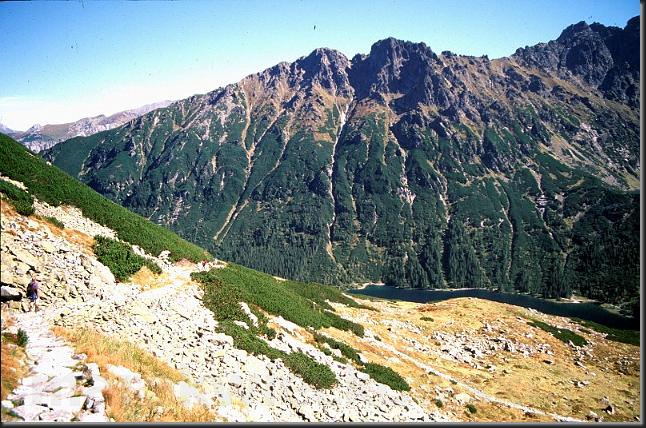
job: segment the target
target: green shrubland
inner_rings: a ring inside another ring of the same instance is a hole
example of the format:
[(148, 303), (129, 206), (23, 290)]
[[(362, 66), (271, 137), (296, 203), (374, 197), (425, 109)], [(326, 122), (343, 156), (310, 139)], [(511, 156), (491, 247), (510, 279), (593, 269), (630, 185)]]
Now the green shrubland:
[(587, 344), (587, 341), (583, 337), (568, 329), (562, 328), (557, 328), (538, 320), (532, 320), (527, 324), (541, 329), (552, 334), (556, 338), (566, 343), (571, 341), (574, 345), (579, 346), (583, 346)]
[(14, 206), (17, 212), (22, 215), (28, 216), (34, 213), (33, 198), (30, 194), (19, 188), (15, 185), (5, 180), (0, 179), (0, 193), (10, 201)]
[(99, 262), (108, 267), (118, 281), (126, 281), (135, 273), (140, 270), (143, 266), (147, 266), (152, 272), (158, 274), (162, 272), (161, 268), (155, 263), (135, 253), (130, 245), (126, 243), (97, 235), (93, 246), (93, 250)]

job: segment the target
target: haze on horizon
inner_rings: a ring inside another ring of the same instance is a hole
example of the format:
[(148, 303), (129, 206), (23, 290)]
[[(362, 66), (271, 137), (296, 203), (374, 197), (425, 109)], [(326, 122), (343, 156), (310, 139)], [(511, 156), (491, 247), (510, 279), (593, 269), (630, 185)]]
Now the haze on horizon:
[(460, 2), (441, 0), (298, 1), (294, 0), (267, 2), (257, 0), (207, 2), (0, 2), (0, 27), (4, 29), (0, 44), (6, 65), (0, 69), (0, 123), (16, 130), (25, 130), (34, 124), (63, 123), (101, 114), (110, 114), (166, 99), (174, 100), (213, 90), (283, 61), (293, 61), (319, 47), (335, 48), (350, 58), (358, 53), (368, 53), (373, 42), (389, 37), (425, 43), (436, 52), (447, 50), (460, 54), (495, 58), (511, 55), (517, 48), (555, 39), (565, 27), (583, 20), (624, 28), (627, 20), (640, 13), (640, 4), (634, 0), (601, 0), (548, 1), (508, 0), (495, 2), (476, 0)]

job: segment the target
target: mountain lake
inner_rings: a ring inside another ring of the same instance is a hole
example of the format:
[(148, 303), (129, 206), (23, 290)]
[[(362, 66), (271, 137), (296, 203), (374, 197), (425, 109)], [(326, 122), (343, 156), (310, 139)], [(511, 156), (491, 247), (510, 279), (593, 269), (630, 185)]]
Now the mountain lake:
[(429, 290), (402, 288), (373, 284), (360, 289), (348, 290), (349, 293), (393, 300), (400, 300), (421, 303), (429, 303), (447, 300), (452, 298), (469, 297), (484, 299), (534, 309), (542, 313), (591, 321), (611, 327), (621, 329), (639, 330), (639, 319), (620, 315), (603, 308), (599, 303), (570, 303), (544, 299), (523, 294), (508, 293), (483, 289), (476, 289), (472, 288), (451, 290)]

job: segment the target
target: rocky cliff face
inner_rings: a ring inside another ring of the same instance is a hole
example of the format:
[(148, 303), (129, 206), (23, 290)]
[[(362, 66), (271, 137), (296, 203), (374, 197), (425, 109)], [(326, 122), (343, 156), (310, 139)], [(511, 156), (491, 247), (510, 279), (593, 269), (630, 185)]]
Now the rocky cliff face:
[(640, 96), (639, 87), (639, 15), (628, 21), (624, 29), (616, 27), (606, 27), (597, 23), (589, 25), (583, 21), (566, 28), (557, 40), (533, 46), (518, 49), (513, 57), (524, 65), (555, 73), (565, 79), (593, 86), (601, 91), (606, 98), (626, 103), (632, 107), (638, 108)]
[(109, 116), (101, 115), (93, 117), (84, 118), (74, 122), (63, 124), (53, 124), (41, 125), (37, 124), (23, 132), (18, 132), (14, 131), (10, 133), (2, 132), (11, 136), (36, 153), (49, 148), (60, 142), (65, 141), (78, 136), (87, 136), (117, 127), (152, 110), (170, 105), (170, 100), (150, 104), (134, 109), (116, 113)]
[(634, 83), (640, 78), (631, 46), (638, 34), (638, 20), (632, 19), (624, 29), (576, 23), (553, 42), (519, 50), (512, 57), (495, 60), (434, 52), (427, 45), (388, 39), (376, 42), (369, 53), (349, 59), (332, 49), (319, 49), (293, 63), (283, 63), (207, 94), (191, 97), (145, 115), (114, 130), (60, 144), (45, 155), (52, 162), (114, 200), (204, 246), (218, 256), (285, 277), (337, 283), (376, 281), (415, 287), (489, 287), (562, 296), (573, 290), (603, 300), (627, 302), (638, 298), (638, 195), (631, 191), (638, 188), (640, 173), (638, 108)]

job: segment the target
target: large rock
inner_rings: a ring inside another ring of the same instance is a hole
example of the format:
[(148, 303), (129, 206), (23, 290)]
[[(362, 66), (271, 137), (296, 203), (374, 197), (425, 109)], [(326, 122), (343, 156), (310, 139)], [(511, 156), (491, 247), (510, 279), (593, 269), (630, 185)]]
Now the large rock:
[(42, 264), (37, 257), (36, 257), (29, 252), (21, 248), (17, 247), (10, 248), (10, 252), (15, 255), (18, 260), (28, 265), (35, 270), (39, 271), (41, 264)]
[(12, 287), (6, 286), (1, 286), (0, 291), (3, 302), (5, 300), (20, 300), (22, 297), (22, 292), (17, 289)]

